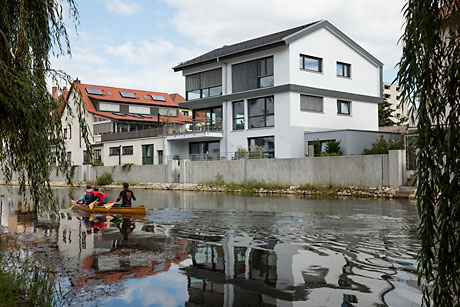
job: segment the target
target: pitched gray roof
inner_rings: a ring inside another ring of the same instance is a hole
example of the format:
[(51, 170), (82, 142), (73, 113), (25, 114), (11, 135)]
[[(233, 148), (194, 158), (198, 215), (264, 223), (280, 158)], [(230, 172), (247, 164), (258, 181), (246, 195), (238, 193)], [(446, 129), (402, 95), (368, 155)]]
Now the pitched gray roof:
[(204, 64), (207, 62), (215, 62), (219, 58), (225, 57), (251, 50), (268, 47), (274, 47), (274, 45), (286, 45), (284, 38), (311, 26), (319, 22), (320, 21), (318, 21), (300, 26), (264, 36), (253, 39), (230, 45), (226, 45), (199, 56), (193, 59), (183, 62), (173, 68), (176, 71), (180, 71), (186, 68), (200, 64)]

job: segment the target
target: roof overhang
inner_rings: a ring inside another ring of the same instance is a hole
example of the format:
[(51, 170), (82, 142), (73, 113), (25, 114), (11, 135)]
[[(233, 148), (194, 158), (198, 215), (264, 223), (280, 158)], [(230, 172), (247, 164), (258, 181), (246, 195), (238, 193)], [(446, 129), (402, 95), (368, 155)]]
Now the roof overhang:
[(182, 71), (182, 70), (200, 66), (212, 63), (216, 63), (220, 61), (229, 59), (241, 56), (274, 48), (287, 45), (283, 40), (276, 42), (260, 46), (243, 50), (225, 55), (220, 57), (217, 57), (207, 60), (190, 64), (180, 64), (174, 67), (173, 68), (174, 72)]

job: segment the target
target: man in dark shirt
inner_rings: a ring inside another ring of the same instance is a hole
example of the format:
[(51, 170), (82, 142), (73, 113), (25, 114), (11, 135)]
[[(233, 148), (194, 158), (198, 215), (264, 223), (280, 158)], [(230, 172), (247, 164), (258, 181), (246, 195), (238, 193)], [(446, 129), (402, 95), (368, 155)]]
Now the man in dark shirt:
[(129, 185), (127, 182), (123, 183), (123, 191), (120, 192), (119, 196), (116, 201), (117, 203), (121, 198), (122, 202), (122, 207), (131, 207), (131, 200), (133, 200), (135, 201), (136, 199), (133, 192), (132, 191), (128, 189)]

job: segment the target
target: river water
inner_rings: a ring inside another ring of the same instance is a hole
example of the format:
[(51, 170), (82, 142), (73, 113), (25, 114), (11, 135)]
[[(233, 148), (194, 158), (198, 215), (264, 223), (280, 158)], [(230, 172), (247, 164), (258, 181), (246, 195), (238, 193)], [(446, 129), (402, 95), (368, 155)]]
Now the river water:
[[(0, 187), (1, 222), (0, 233), (7, 233), (22, 243), (25, 249), (46, 254), (56, 265), (62, 276), (60, 280), (65, 289), (70, 289), (69, 305), (126, 306), (420, 306), (421, 293), (417, 285), (416, 266), (416, 255), (419, 245), (415, 235), (418, 221), (415, 203), (407, 201), (314, 199), (282, 196), (276, 197), (244, 196), (235, 194), (134, 190), (137, 205), (144, 204), (148, 209), (145, 218), (96, 215), (85, 215), (68, 209), (70, 189), (55, 189), (56, 199), (61, 209), (58, 214), (37, 215), (25, 209), (26, 205), (13, 188), (12, 193)], [(118, 191), (107, 191), (111, 201), (116, 198)], [(76, 189), (71, 193), (77, 198), (84, 189)]]

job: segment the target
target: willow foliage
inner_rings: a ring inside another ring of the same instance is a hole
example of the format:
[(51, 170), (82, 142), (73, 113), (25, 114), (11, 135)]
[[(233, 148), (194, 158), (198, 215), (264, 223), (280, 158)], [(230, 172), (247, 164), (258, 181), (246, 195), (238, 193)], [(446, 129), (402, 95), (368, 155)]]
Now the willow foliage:
[(417, 173), (416, 178), (418, 202), (418, 210), (420, 218), (419, 237), (421, 244), (418, 267), (419, 279), (423, 286), (423, 304), (427, 306), (460, 306), (460, 121), (460, 2), (456, 0), (444, 1), (422, 0), (408, 0), (403, 10), (406, 22), (405, 31), (402, 37), (403, 51), (398, 78), (404, 89), (403, 95), (411, 102), (411, 115), (417, 124)]
[[(37, 209), (53, 208), (53, 196), (49, 183), (51, 169), (50, 165), (55, 154), (61, 171), (65, 173), (70, 182), (61, 118), (62, 111), (70, 109), (66, 99), (54, 100), (47, 90), (47, 81), (61, 84), (70, 81), (70, 77), (63, 72), (52, 70), (50, 62), (50, 55), (61, 55), (70, 54), (70, 46), (64, 21), (62, 1), (56, 0), (2, 0), (0, 7), (0, 157), (1, 170), (8, 181), (19, 180), (21, 193), (25, 193), (27, 185), (30, 190), (30, 194)], [(87, 126), (84, 120), (84, 111), (80, 102), (77, 108), (78, 112), (69, 116), (78, 116), (83, 135), (88, 140)], [(78, 22), (78, 13), (74, 0), (67, 0), (68, 13), (76, 26)]]

